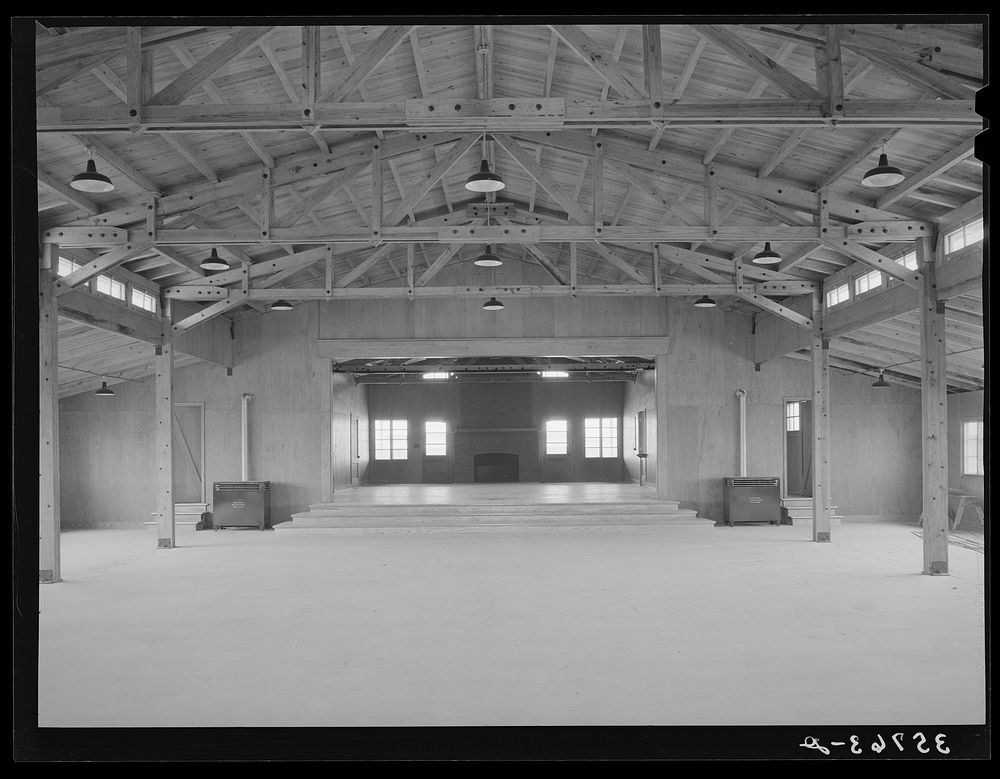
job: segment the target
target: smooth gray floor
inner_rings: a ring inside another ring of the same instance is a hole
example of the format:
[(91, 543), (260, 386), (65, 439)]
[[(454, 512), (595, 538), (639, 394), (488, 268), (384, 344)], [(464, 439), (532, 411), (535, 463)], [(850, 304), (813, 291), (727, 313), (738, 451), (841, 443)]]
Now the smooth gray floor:
[(921, 542), (910, 525), (846, 524), (834, 527), (832, 544), (812, 544), (808, 527), (740, 526), (697, 533), (627, 529), (599, 533), (573, 530), (335, 535), (178, 529), (178, 549), (157, 551), (154, 530), (83, 530), (63, 533), (63, 582), (40, 586), (39, 725), (44, 726), (317, 726), (616, 724), (976, 724), (985, 721), (983, 554), (951, 545), (951, 576), (921, 575)]

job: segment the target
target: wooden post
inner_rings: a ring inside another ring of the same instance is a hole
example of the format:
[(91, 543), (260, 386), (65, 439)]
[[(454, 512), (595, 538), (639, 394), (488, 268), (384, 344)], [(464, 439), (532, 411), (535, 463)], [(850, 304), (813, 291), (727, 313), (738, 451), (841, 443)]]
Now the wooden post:
[(922, 459), (923, 466), (922, 495), (922, 516), (924, 561), (923, 574), (948, 574), (948, 531), (947, 390), (944, 303), (937, 298), (934, 244), (932, 238), (921, 238), (916, 241), (917, 258), (923, 278), (920, 314), (921, 353)]
[(172, 378), (174, 358), (171, 321), (169, 308), (165, 308), (162, 324), (162, 344), (156, 348), (155, 367), (155, 417), (156, 421), (155, 444), (157, 471), (156, 485), (158, 548), (173, 548), (175, 543), (174, 506), (172, 486)]
[(61, 581), (60, 542), (59, 418), (58, 413), (58, 347), (57, 306), (52, 286), (58, 259), (58, 247), (49, 243), (45, 248), (39, 271), (39, 509), (39, 582), (52, 583)]
[(603, 233), (604, 217), (603, 178), (604, 158), (603, 135), (597, 135), (594, 142), (593, 177), (593, 202), (595, 234), (599, 239)]
[(669, 498), (667, 473), (668, 472), (667, 397), (667, 355), (655, 355), (655, 397), (656, 419), (656, 487), (657, 499), (664, 500)]
[(813, 327), (811, 343), (812, 371), (813, 476), (812, 481), (813, 503), (813, 542), (827, 542), (831, 541), (830, 454), (830, 394), (829, 341), (825, 339), (823, 331), (823, 294), (816, 291), (813, 295)]
[(373, 156), (371, 164), (372, 180), (371, 244), (378, 246), (381, 242), (380, 228), (383, 212), (383, 170), (381, 154), (381, 143), (377, 141), (373, 144)]

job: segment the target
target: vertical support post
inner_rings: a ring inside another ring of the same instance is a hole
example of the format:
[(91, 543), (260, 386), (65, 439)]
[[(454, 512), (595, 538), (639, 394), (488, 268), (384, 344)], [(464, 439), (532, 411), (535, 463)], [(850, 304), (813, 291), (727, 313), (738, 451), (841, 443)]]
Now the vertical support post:
[(655, 243), (652, 246), (653, 280), (656, 293), (659, 296), (662, 290), (662, 280), (660, 258), (659, 245)]
[(920, 316), (921, 358), (922, 462), (922, 516), (924, 561), (923, 574), (948, 574), (948, 523), (947, 512), (948, 478), (947, 443), (947, 396), (944, 303), (937, 298), (935, 252), (932, 238), (919, 238), (916, 242), (918, 266), (923, 277), (922, 283)]
[(662, 61), (660, 31), (660, 25), (642, 25), (644, 73), (645, 83), (652, 107), (659, 110), (662, 106), (663, 94)]
[(332, 296), (332, 291), (334, 282), (335, 266), (333, 247), (332, 243), (325, 244), (325, 293), (328, 297)]
[(604, 153), (603, 136), (599, 133), (594, 140), (593, 179), (593, 206), (594, 216), (595, 238), (600, 239), (603, 233), (603, 217), (604, 209), (603, 186)]
[(706, 168), (705, 183), (704, 216), (705, 222), (708, 228), (708, 233), (710, 238), (714, 238), (718, 233), (718, 188), (716, 182), (716, 171), (714, 167), (710, 166)]
[(373, 156), (371, 165), (372, 175), (372, 209), (371, 226), (372, 236), (371, 241), (373, 245), (381, 244), (380, 229), (383, 207), (383, 168), (381, 156), (381, 143), (377, 141), (373, 145)]
[(155, 241), (156, 233), (156, 216), (157, 198), (151, 194), (146, 205), (146, 223), (147, 239), (151, 241)]
[(158, 548), (174, 548), (175, 542), (174, 504), (172, 486), (172, 380), (174, 357), (170, 309), (165, 307), (161, 320), (162, 344), (156, 348), (155, 365), (155, 417), (156, 421), (155, 438), (157, 472), (156, 487)]
[(127, 27), (125, 44), (126, 64), (125, 84), (126, 104), (129, 115), (130, 126), (138, 127), (141, 122), (141, 109), (143, 101), (144, 71), (144, 65), (141, 46), (141, 27)]
[(654, 363), (655, 367), (655, 397), (656, 419), (656, 485), (657, 499), (664, 500), (669, 499), (668, 470), (667, 392), (667, 355), (656, 355)]
[(825, 92), (828, 102), (829, 116), (844, 116), (845, 89), (840, 40), (840, 26), (828, 23), (825, 27), (826, 39), (826, 57), (827, 61), (826, 76), (827, 83)]
[(262, 168), (261, 177), (260, 228), (260, 237), (264, 241), (269, 243), (270, 227), (273, 211), (273, 202), (270, 171), (266, 166)]
[(811, 341), (812, 373), (813, 475), (812, 480), (813, 502), (813, 542), (827, 542), (831, 541), (830, 454), (830, 393), (829, 342), (823, 335), (823, 301), (821, 293), (815, 292), (812, 299), (812, 309), (813, 327)]
[(58, 246), (46, 243), (39, 270), (39, 582), (52, 583), (61, 581), (60, 528), (59, 431), (58, 414), (58, 352), (57, 305), (52, 286), (58, 261)]
[(406, 249), (407, 277), (407, 290), (408, 298), (412, 300), (414, 293), (415, 258), (415, 247), (412, 242), (408, 242)]
[(577, 246), (575, 242), (570, 242), (569, 260), (570, 280), (570, 289), (572, 297), (576, 297), (578, 282), (578, 269)]
[(317, 97), (321, 94), (320, 85), (320, 28), (316, 26), (302, 26), (302, 81), (304, 118), (312, 122), (312, 113)]

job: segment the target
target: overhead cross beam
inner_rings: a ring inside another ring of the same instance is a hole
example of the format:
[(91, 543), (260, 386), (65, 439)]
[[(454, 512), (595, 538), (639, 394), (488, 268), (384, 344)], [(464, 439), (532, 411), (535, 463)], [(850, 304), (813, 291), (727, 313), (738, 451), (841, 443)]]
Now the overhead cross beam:
[(556, 33), (573, 51), (621, 95), (630, 100), (647, 100), (650, 96), (633, 82), (633, 78), (604, 51), (602, 47), (595, 42), (576, 25), (549, 25), (550, 29)]

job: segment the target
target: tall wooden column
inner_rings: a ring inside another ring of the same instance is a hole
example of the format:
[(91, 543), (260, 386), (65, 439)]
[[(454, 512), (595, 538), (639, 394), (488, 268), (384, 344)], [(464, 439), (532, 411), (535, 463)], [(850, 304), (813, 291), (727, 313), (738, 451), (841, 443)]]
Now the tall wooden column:
[(156, 428), (155, 435), (155, 444), (157, 472), (156, 484), (158, 548), (174, 548), (175, 542), (174, 505), (172, 486), (172, 378), (174, 363), (170, 314), (166, 312), (161, 321), (163, 336), (161, 345), (156, 348), (155, 407)]
[(656, 420), (656, 467), (655, 472), (657, 499), (664, 500), (669, 498), (668, 471), (668, 441), (667, 418), (667, 355), (655, 355), (655, 398)]
[(39, 581), (49, 583), (61, 581), (60, 540), (59, 422), (58, 405), (58, 330), (57, 305), (52, 289), (58, 255), (57, 247), (49, 244), (45, 248), (39, 271)]
[(937, 299), (935, 251), (932, 238), (919, 238), (916, 245), (918, 262), (923, 277), (920, 314), (921, 340), (922, 470), (922, 513), (924, 564), (923, 573), (928, 574), (948, 574), (948, 534), (947, 389), (944, 302)]
[(812, 479), (813, 509), (813, 542), (829, 542), (831, 538), (830, 439), (830, 391), (829, 342), (825, 339), (823, 331), (823, 299), (821, 293), (813, 293), (813, 328), (811, 341), (812, 379), (813, 472)]

